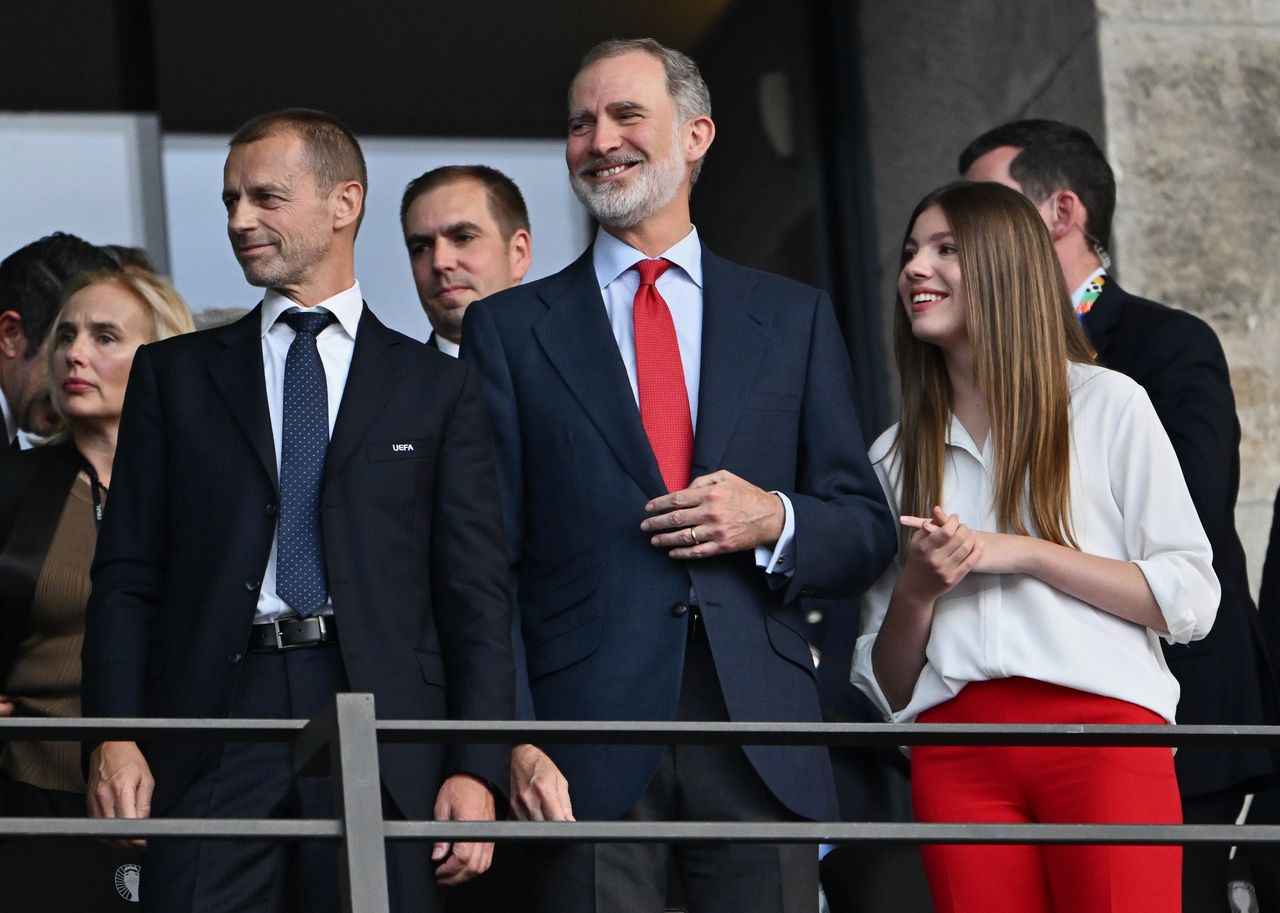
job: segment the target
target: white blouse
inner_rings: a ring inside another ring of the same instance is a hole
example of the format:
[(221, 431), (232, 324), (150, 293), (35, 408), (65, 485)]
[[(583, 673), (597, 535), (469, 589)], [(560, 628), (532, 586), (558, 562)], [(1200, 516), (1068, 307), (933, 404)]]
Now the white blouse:
[[(1173, 722), (1180, 687), (1166, 666), (1155, 632), (1096, 608), (1028, 575), (972, 573), (937, 600), (923, 668), (907, 707), (894, 713), (872, 673), (871, 653), (903, 563), (900, 555), (862, 598), (862, 632), (856, 644), (851, 678), (893, 722), (911, 722), (923, 711), (953, 698), (967, 682), (1021, 676), (1138, 704)], [(1171, 642), (1184, 643), (1206, 636), (1216, 615), (1221, 590), (1211, 564), (1212, 555), (1171, 444), (1143, 388), (1124, 375), (1095, 366), (1073, 364), (1069, 366), (1071, 462), (1071, 517), (1076, 541), (1084, 553), (1134, 562), (1141, 569), (1166, 621)], [(944, 469), (942, 507), (973, 529), (994, 531), (992, 443), (980, 449), (952, 415)], [(874, 443), (869, 454), (893, 512), (900, 513), (899, 459), (892, 447), (898, 430), (895, 424)]]

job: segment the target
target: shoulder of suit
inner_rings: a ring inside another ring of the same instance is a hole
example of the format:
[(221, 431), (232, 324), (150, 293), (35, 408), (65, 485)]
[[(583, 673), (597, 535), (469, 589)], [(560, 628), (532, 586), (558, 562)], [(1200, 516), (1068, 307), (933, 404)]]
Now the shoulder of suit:
[(1121, 321), (1141, 328), (1144, 334), (1171, 334), (1206, 341), (1211, 339), (1214, 345), (1218, 345), (1217, 334), (1204, 319), (1188, 311), (1128, 293), (1121, 289), (1117, 289), (1121, 294)]

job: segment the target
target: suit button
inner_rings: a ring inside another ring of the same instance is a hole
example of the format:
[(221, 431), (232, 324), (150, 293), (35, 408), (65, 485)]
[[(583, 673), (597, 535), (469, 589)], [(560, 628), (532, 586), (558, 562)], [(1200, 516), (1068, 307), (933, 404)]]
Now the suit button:
[(239, 653), (232, 653), (228, 655), (227, 660), (230, 665), (235, 665), (240, 663), (243, 658), (243, 655)]
[(244, 585), (245, 589), (252, 592), (257, 590), (260, 585), (258, 581), (252, 580), (245, 580)]
[(685, 616), (689, 610), (689, 606), (683, 602), (677, 602), (671, 606), (670, 611), (672, 616), (678, 618)]
[(264, 508), (264, 516), (269, 517), (275, 516), (277, 509), (276, 505), (272, 503), (268, 503)]

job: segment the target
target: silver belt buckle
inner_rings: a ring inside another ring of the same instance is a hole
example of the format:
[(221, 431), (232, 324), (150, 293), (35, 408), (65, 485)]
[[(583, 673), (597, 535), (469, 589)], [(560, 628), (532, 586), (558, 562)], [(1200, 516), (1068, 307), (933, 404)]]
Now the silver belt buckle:
[(272, 620), (273, 630), (274, 630), (277, 650), (281, 650), (285, 649), (283, 642), (279, 619), (277, 618)]

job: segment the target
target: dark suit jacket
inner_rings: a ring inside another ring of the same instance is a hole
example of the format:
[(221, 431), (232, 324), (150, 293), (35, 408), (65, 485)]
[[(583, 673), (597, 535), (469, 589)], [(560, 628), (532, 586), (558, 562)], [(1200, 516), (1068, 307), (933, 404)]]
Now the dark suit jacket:
[[(533, 708), (540, 719), (672, 720), (678, 702), (688, 621), (679, 611), (696, 589), (730, 719), (737, 721), (818, 721), (822, 718), (798, 600), (811, 592), (854, 592), (874, 581), (895, 551), (894, 525), (867, 460), (857, 420), (852, 377), (844, 345), (824, 293), (784, 279), (735, 266), (703, 249), (704, 297), (700, 393), (692, 475), (726, 469), (765, 489), (784, 491), (795, 505), (796, 573), (772, 586), (749, 552), (690, 562), (673, 561), (640, 530), (645, 502), (665, 491), (596, 282), (590, 251), (553, 277), (499, 293), (467, 309), (462, 357), (479, 366), (496, 434), (513, 575), (516, 582)], [(614, 818), (624, 813), (640, 795), (654, 770), (662, 748), (550, 746), (550, 753), (567, 776), (577, 818)], [(798, 815), (819, 818), (836, 814), (826, 750), (749, 746), (746, 754), (776, 797)]]
[(36, 585), (67, 500), (82, 462), (74, 447), (68, 443), (18, 452), (3, 459), (3, 480), (0, 484), (0, 688), (6, 680), (26, 632), (30, 608)]
[[(1213, 628), (1203, 640), (1185, 645), (1164, 645), (1165, 657), (1182, 687), (1176, 721), (1185, 724), (1260, 724), (1277, 721), (1275, 689), (1256, 609), (1250, 595), (1244, 554), (1235, 527), (1234, 512), (1239, 482), (1239, 428), (1227, 364), (1216, 334), (1204, 321), (1188, 313), (1128, 294), (1109, 277), (1098, 300), (1084, 319), (1084, 326), (1102, 364), (1128, 375), (1145, 388), (1173, 444), (1194, 503), (1213, 550), (1213, 566), (1222, 586), (1222, 598)], [(1274, 772), (1269, 752), (1228, 749), (1180, 749), (1175, 759), (1183, 797), (1245, 786)]]
[[(379, 718), (509, 718), (512, 712), (509, 598), (491, 443), (478, 382), (467, 367), (383, 326), (366, 307), (360, 322), (349, 374), (326, 460), (320, 500), (328, 577), (348, 682), (353, 690), (373, 692)], [(276, 524), (277, 470), (264, 383), (258, 308), (232, 325), (167, 340), (138, 350), (126, 396), (109, 507), (100, 535), (84, 651), (84, 711), (87, 716), (224, 717), (246, 645)], [(459, 770), (505, 784), (508, 749), (490, 746), (443, 748), (405, 745), (382, 748), (382, 777), (404, 815), (429, 818), (440, 778)], [(196, 770), (204, 748), (158, 742), (144, 747), (158, 784), (154, 807), (160, 815)]]

